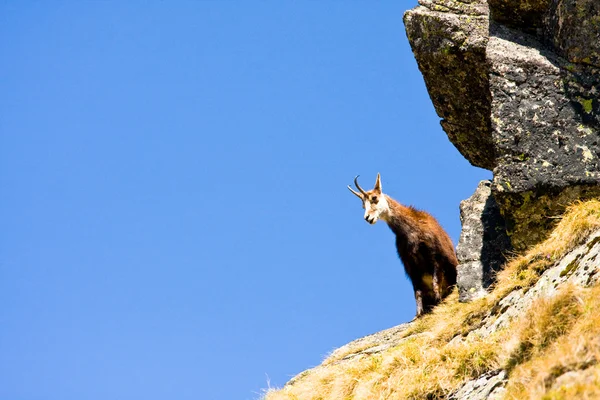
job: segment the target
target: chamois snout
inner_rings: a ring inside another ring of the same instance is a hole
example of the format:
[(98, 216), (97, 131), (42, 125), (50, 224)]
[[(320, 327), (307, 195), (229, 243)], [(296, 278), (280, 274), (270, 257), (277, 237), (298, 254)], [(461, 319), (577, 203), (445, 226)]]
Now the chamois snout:
[(366, 214), (364, 218), (369, 224), (375, 224), (377, 222), (377, 218), (371, 216), (367, 214)]
[[(369, 201), (367, 199), (364, 203), (365, 208), (364, 219), (370, 224), (374, 224), (385, 215), (382, 215), (387, 211), (388, 207), (387, 202), (383, 196), (373, 196), (373, 200), (377, 201)], [(377, 198), (380, 197), (380, 199)]]

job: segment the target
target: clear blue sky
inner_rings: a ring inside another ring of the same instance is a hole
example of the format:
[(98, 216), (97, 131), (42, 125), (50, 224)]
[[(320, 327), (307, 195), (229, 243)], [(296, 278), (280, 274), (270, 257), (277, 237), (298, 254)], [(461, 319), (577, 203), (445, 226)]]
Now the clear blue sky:
[(381, 171), (384, 191), (402, 202), (432, 212), (457, 242), (460, 228), (458, 206), (489, 173), (469, 165), (447, 139), (441, 129), (405, 36), (402, 15), (414, 2), (268, 1), (139, 1), (6, 1), (0, 1), (0, 218), (0, 398), (13, 400), (256, 399), (268, 383), (279, 387), (295, 374), (319, 363), (328, 352), (350, 340), (412, 319), (415, 309), (412, 290), (395, 252), (393, 235), (384, 224), (368, 225), (362, 218), (361, 202), (345, 189), (357, 173), (368, 188)]

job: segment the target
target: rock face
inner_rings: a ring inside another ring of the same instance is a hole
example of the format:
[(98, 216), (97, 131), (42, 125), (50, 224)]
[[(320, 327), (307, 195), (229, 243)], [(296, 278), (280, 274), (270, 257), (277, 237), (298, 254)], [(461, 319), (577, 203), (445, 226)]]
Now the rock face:
[(460, 207), (460, 217), (462, 225), (462, 229), (457, 248), (457, 256), (459, 261), (457, 281), (459, 292), (459, 301), (463, 302), (468, 301), (484, 296), (488, 287), (493, 283), (496, 272), (500, 270), (506, 259), (506, 256), (512, 249), (506, 230), (505, 224), (499, 208), (491, 192), (492, 181), (481, 181), (473, 195), (468, 199), (461, 202)]
[(407, 35), (443, 128), (454, 145), (472, 164), (494, 171), (492, 191), (506, 220), (508, 232), (515, 249), (522, 249), (543, 239), (554, 222), (552, 217), (561, 213), (566, 205), (574, 200), (600, 196), (600, 3), (596, 0), (489, 0), (489, 4), (484, 0), (420, 0), (420, 6), (405, 13), (404, 19)]

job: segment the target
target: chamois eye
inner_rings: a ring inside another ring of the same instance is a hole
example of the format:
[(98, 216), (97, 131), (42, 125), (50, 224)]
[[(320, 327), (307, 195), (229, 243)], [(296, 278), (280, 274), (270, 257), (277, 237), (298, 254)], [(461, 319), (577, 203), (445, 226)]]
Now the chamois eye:
[(375, 203), (377, 203), (378, 199), (377, 196), (373, 196), (372, 198), (372, 202)]

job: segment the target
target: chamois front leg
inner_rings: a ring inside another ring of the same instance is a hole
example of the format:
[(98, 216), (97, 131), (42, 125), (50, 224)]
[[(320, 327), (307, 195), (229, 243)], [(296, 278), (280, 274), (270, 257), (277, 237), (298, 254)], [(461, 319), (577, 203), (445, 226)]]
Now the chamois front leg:
[(415, 293), (416, 307), (417, 305), (416, 317), (418, 317), (422, 315), (424, 310), (423, 309), (423, 298), (422, 291), (420, 290), (415, 290), (414, 295)]

